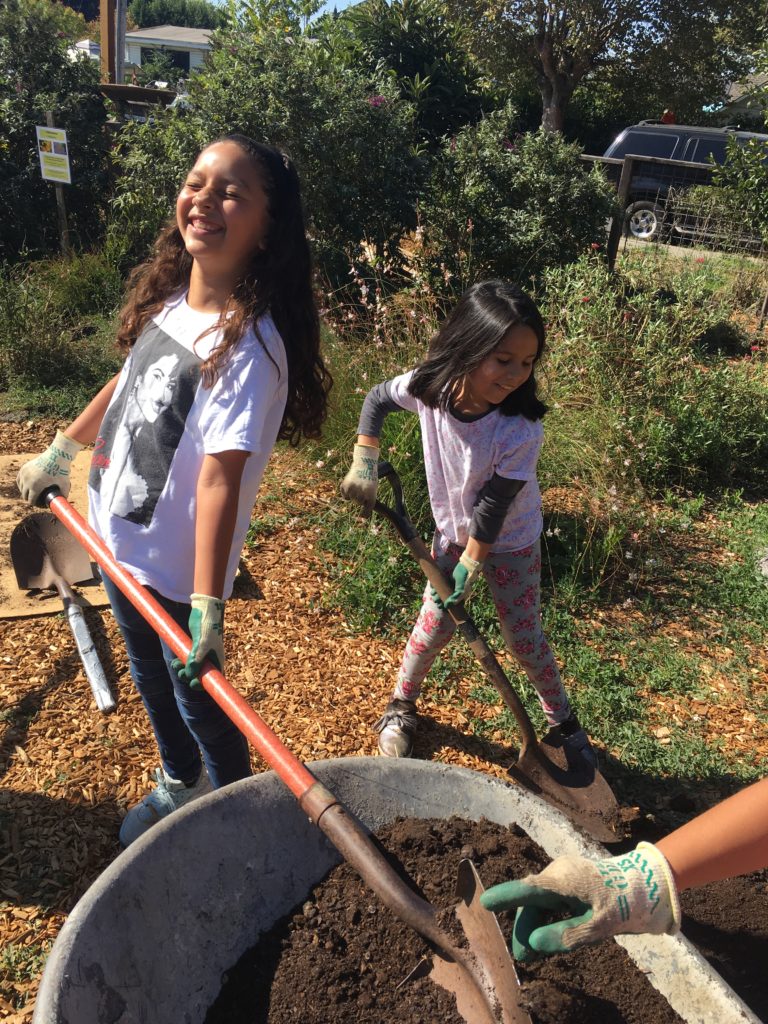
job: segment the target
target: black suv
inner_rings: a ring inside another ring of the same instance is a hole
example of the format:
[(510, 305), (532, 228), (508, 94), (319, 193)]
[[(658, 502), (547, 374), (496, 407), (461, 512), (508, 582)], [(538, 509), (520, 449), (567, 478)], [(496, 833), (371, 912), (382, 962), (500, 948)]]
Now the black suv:
[[(622, 160), (627, 155), (666, 158), (693, 164), (724, 164), (728, 139), (734, 137), (742, 144), (752, 139), (768, 144), (768, 135), (725, 128), (700, 127), (687, 125), (666, 124), (654, 121), (644, 121), (623, 130), (605, 151), (604, 156)], [(675, 223), (670, 221), (666, 208), (667, 196), (691, 185), (711, 185), (711, 170), (700, 167), (682, 167), (638, 161), (633, 172), (626, 212), (626, 233), (641, 240), (657, 240), (667, 233), (676, 231)], [(609, 178), (617, 184), (621, 166), (608, 164), (605, 168)]]

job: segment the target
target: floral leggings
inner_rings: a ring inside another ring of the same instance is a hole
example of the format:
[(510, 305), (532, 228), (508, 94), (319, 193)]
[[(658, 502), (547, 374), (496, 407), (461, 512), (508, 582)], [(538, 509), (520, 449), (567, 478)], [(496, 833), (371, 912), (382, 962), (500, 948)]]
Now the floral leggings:
[[(571, 710), (554, 657), (542, 629), (540, 610), (540, 543), (538, 539), (533, 545), (516, 551), (491, 553), (486, 560), (483, 571), (496, 606), (505, 643), (525, 671), (535, 688), (549, 724), (554, 726), (568, 718)], [(436, 605), (428, 584), (425, 589), (421, 611), (406, 646), (398, 674), (394, 697), (414, 701), (418, 698), (422, 684), (436, 657), (452, 637), (456, 628), (449, 614)], [(463, 551), (458, 545), (450, 544), (445, 554), (439, 552), (437, 534), (433, 546), (433, 554), (444, 573), (449, 576)]]

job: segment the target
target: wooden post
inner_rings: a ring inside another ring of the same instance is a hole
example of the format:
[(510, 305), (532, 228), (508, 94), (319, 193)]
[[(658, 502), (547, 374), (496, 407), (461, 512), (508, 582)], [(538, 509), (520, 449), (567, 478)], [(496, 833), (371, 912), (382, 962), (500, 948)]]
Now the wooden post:
[(103, 82), (115, 83), (115, 0), (100, 0), (100, 56), (101, 78)]
[(624, 228), (625, 214), (633, 170), (634, 157), (629, 155), (624, 157), (622, 169), (617, 191), (617, 202), (619, 209), (617, 214), (612, 218), (609, 233), (607, 245), (607, 256), (609, 270), (613, 271), (620, 241)]
[[(63, 185), (57, 182), (54, 185), (56, 197), (59, 227), (62, 250), (66, 257), (71, 257), (72, 253), (68, 227), (64, 195), (63, 189)], [(46, 123), (49, 128), (54, 128), (53, 112), (49, 110), (46, 113)]]

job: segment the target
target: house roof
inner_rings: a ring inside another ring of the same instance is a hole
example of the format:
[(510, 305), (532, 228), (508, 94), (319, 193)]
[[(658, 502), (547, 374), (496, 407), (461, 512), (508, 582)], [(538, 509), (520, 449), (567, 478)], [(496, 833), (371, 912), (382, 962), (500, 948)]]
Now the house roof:
[(747, 76), (742, 82), (733, 83), (729, 85), (726, 92), (727, 98), (727, 102), (734, 102), (757, 89), (762, 90), (768, 85), (768, 74), (760, 73)]
[(126, 42), (147, 43), (177, 47), (189, 47), (199, 49), (210, 49), (210, 40), (214, 30), (168, 25), (162, 25), (125, 32)]

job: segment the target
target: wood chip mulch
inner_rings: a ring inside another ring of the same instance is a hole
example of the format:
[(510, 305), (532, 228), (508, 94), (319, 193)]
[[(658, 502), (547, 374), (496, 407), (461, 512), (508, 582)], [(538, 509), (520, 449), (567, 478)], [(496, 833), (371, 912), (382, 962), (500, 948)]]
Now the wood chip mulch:
[[(0, 621), (0, 933), (8, 962), (0, 961), (0, 1019), (10, 1024), (30, 1024), (44, 955), (77, 900), (120, 851), (117, 839), (121, 816), (152, 787), (158, 755), (141, 702), (132, 687), (122, 640), (109, 610), (87, 612), (90, 628), (106, 673), (116, 691), (118, 707), (112, 715), (102, 715), (96, 707), (63, 615)], [(321, 478), (302, 456), (283, 449), (273, 457), (261, 494), (281, 494), (280, 515), (274, 531), (245, 551), (234, 594), (227, 607), (227, 677), (286, 744), (302, 761), (374, 754), (377, 746), (371, 726), (390, 697), (403, 642), (385, 642), (380, 635), (353, 635), (341, 613), (322, 606), (328, 578), (316, 546), (320, 530), (305, 513), (319, 513), (337, 498), (334, 486)], [(465, 732), (470, 715), (488, 717), (500, 710), (466, 699), (466, 713), (457, 716), (446, 707), (424, 699), (425, 726), (418, 739), (417, 755), (468, 767), (505, 778), (516, 753), (513, 747), (488, 742)], [(6, 453), (42, 450), (53, 435), (54, 423), (1, 423), (0, 433)], [(252, 761), (256, 773), (267, 767), (254, 751)]]

